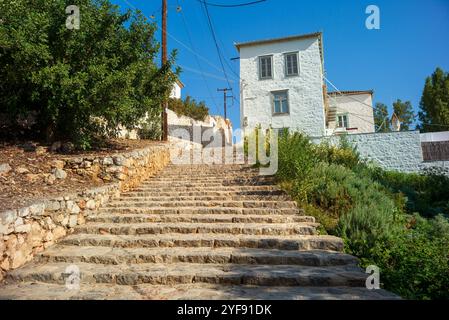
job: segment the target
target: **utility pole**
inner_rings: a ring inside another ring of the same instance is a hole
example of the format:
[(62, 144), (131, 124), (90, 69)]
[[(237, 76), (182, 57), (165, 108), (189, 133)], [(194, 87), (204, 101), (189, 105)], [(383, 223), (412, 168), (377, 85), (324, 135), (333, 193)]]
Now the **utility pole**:
[(223, 92), (224, 94), (224, 115), (225, 121), (227, 118), (227, 98), (232, 98), (232, 96), (227, 96), (227, 91), (232, 91), (232, 88), (224, 88), (222, 89), (217, 89), (218, 92)]
[[(164, 66), (167, 62), (167, 36), (166, 32), (167, 28), (167, 0), (162, 0), (162, 66)], [(163, 104), (162, 119), (162, 140), (167, 142), (168, 138), (168, 119), (167, 114), (168, 102), (164, 100)]]

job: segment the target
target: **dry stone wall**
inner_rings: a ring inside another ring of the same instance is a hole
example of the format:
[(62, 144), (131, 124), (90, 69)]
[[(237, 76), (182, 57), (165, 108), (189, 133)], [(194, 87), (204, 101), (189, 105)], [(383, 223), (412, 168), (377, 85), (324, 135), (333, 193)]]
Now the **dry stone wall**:
[(61, 160), (58, 164), (59, 169), (66, 171), (71, 170), (81, 175), (88, 175), (95, 179), (99, 179), (108, 183), (103, 186), (65, 195), (55, 198), (42, 200), (26, 207), (0, 212), (0, 281), (6, 271), (17, 268), (32, 259), (35, 254), (42, 251), (52, 245), (59, 239), (72, 232), (75, 226), (85, 224), (85, 217), (97, 214), (97, 209), (110, 200), (118, 197), (120, 193), (138, 185), (147, 178), (160, 172), (170, 161), (170, 154), (168, 145), (155, 145), (137, 151), (109, 156), (102, 156), (71, 158)]

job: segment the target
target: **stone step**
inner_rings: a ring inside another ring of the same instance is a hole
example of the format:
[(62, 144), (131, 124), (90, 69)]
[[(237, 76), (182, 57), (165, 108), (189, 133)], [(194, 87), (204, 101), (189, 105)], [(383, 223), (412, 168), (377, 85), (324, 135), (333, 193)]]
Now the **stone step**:
[(146, 183), (155, 182), (170, 182), (179, 181), (180, 178), (183, 181), (195, 182), (226, 181), (235, 181), (233, 180), (242, 181), (252, 181), (257, 180), (274, 181), (274, 178), (272, 177), (253, 175), (246, 175), (242, 177), (238, 175), (232, 176), (226, 175), (220, 176), (216, 175), (212, 176), (213, 175), (205, 176), (190, 176), (188, 175), (184, 176), (176, 175), (171, 176), (156, 176), (146, 181)]
[(230, 172), (234, 173), (234, 172), (238, 173), (252, 171), (257, 172), (260, 170), (252, 166), (238, 165), (203, 165), (177, 165), (169, 166), (165, 167), (162, 173), (164, 175), (172, 173), (195, 172), (205, 172), (210, 173), (221, 172), (225, 173)]
[(208, 233), (196, 234), (172, 234), (145, 235), (107, 235), (85, 234), (74, 234), (67, 237), (60, 241), (62, 245), (85, 246), (105, 246), (123, 248), (128, 248), (183, 247), (196, 247), (219, 248), (227, 247), (238, 248), (251, 248), (268, 249), (291, 250), (322, 250), (338, 252), (343, 251), (343, 242), (341, 238), (330, 236), (303, 235), (287, 236), (251, 235), (232, 235)]
[(169, 182), (148, 182), (140, 185), (140, 188), (154, 188), (175, 187), (207, 187), (220, 188), (224, 186), (225, 185), (221, 182), (216, 182), (212, 181), (206, 182), (191, 182), (187, 181)]
[(216, 179), (219, 181), (228, 180), (252, 181), (253, 180), (268, 180), (273, 181), (275, 177), (271, 176), (262, 176), (255, 174), (249, 174), (241, 175), (238, 174), (234, 175), (194, 175), (196, 176), (188, 175), (174, 175), (170, 176), (164, 175), (156, 176), (151, 178), (146, 182), (165, 182), (178, 181), (180, 177), (186, 181), (210, 181)]
[(246, 215), (304, 215), (304, 211), (302, 209), (294, 208), (242, 208), (236, 207), (232, 208), (222, 207), (173, 207), (169, 208), (159, 207), (110, 207), (108, 208), (104, 207), (99, 209), (99, 213), (118, 213), (122, 214), (127, 213), (160, 214), (223, 214)]
[(256, 235), (312, 235), (316, 234), (316, 228), (317, 224), (311, 223), (284, 223), (280, 224), (242, 223), (152, 223), (125, 224), (102, 223), (90, 223), (75, 228), (75, 233), (100, 234), (131, 235), (148, 234), (185, 233), (210, 233), (231, 234), (235, 235), (239, 234)]
[(181, 177), (187, 180), (196, 179), (202, 179), (200, 180), (213, 178), (215, 177), (221, 179), (225, 178), (232, 179), (252, 179), (256, 178), (265, 179), (274, 179), (275, 176), (262, 175), (257, 171), (253, 172), (248, 172), (230, 173), (218, 174), (204, 173), (200, 173), (193, 175), (189, 173), (179, 173), (175, 174), (163, 173), (159, 175), (151, 177), (150, 180), (157, 180), (176, 179), (177, 177)]
[(146, 188), (150, 187), (153, 188), (176, 187), (211, 187), (220, 188), (226, 186), (272, 186), (274, 185), (273, 181), (261, 180), (255, 180), (251, 182), (247, 181), (236, 181), (238, 180), (222, 181), (211, 180), (209, 181), (204, 181), (200, 182), (194, 181), (173, 181), (159, 182), (149, 181), (141, 185), (141, 188)]
[(36, 282), (26, 282), (3, 286), (0, 292), (0, 300), (110, 300), (193, 300), (197, 301), (218, 300), (345, 300), (399, 300), (399, 297), (385, 290), (369, 290), (363, 287), (300, 287), (235, 285), (222, 285), (199, 283), (172, 285), (161, 285), (141, 284), (133, 286), (95, 283), (97, 284), (81, 285), (79, 290), (68, 290), (65, 285)]
[(197, 179), (212, 179), (210, 180), (217, 179), (221, 180), (224, 179), (238, 179), (242, 178), (247, 179), (259, 178), (264, 179), (273, 179), (275, 176), (261, 175), (259, 171), (249, 172), (234, 172), (236, 173), (228, 172), (217, 173), (201, 172), (190, 172), (178, 172), (174, 173), (168, 172), (162, 173), (157, 176), (153, 176), (149, 181), (154, 179), (156, 180), (160, 179), (161, 180), (170, 180), (180, 178), (184, 180)]
[(228, 196), (224, 195), (218, 196), (154, 196), (156, 195), (149, 196), (148, 193), (137, 193), (134, 192), (130, 193), (122, 194), (120, 198), (115, 201), (125, 202), (130, 201), (138, 202), (143, 200), (148, 201), (159, 201), (166, 202), (181, 201), (185, 202), (200, 201), (264, 201), (289, 201), (288, 195), (254, 195)]
[[(177, 165), (171, 164), (159, 175), (151, 178), (135, 189), (125, 193), (86, 218), (87, 224), (74, 227), (74, 232), (60, 240), (56, 245), (36, 254), (34, 261), (8, 273), (0, 291), (0, 297), (38, 298), (137, 299), (179, 298), (188, 299), (256, 299), (338, 298), (339, 294), (349, 298), (360, 297), (384, 298), (389, 292), (377, 295), (365, 288), (366, 274), (357, 266), (358, 259), (343, 253), (344, 245), (342, 238), (317, 235), (318, 224), (313, 217), (306, 216), (291, 198), (276, 185), (274, 177), (260, 175), (259, 169), (246, 165)], [(71, 279), (68, 267), (79, 268), (81, 275), (80, 290), (69, 290), (65, 284)]]
[(142, 186), (134, 189), (133, 191), (142, 192), (202, 192), (206, 191), (213, 192), (237, 192), (260, 191), (279, 191), (280, 189), (275, 186), (266, 186), (268, 185), (263, 186), (259, 185), (260, 186), (216, 186), (212, 187), (212, 186), (207, 187), (207, 186), (194, 187), (182, 186), (161, 187), (153, 186)]
[(208, 172), (193, 172), (186, 171), (182, 172), (168, 172), (162, 173), (158, 176), (154, 176), (150, 179), (171, 179), (182, 178), (183, 180), (198, 179), (242, 179), (240, 178), (247, 179), (252, 179), (256, 178), (265, 179), (273, 179), (276, 177), (272, 175), (262, 175), (260, 171), (246, 172), (218, 172), (214, 173)]
[(284, 191), (278, 190), (270, 190), (236, 191), (219, 191), (206, 190), (202, 191), (170, 191), (166, 192), (154, 191), (132, 191), (124, 193), (121, 196), (125, 198), (128, 197), (194, 197), (202, 197), (200, 196), (209, 197), (231, 197), (241, 199), (240, 197), (258, 196), (263, 198), (273, 196), (280, 196), (284, 197), (289, 200), (291, 200)]
[(135, 207), (143, 207), (147, 208), (158, 207), (163, 207), (167, 208), (176, 207), (209, 207), (242, 208), (270, 208), (274, 209), (285, 208), (296, 208), (296, 202), (292, 201), (266, 201), (262, 200), (258, 201), (167, 201), (150, 201), (142, 199), (138, 201), (112, 201), (103, 207), (106, 208), (112, 208)]
[[(137, 285), (145, 283), (155, 285), (197, 284), (201, 283), (235, 285), (282, 286), (306, 286), (323, 287), (336, 286), (361, 287), (365, 285), (367, 275), (359, 268), (353, 265), (317, 267), (290, 265), (245, 265), (178, 263), (173, 264), (145, 263), (130, 265), (107, 265), (83, 263), (77, 263), (80, 273), (80, 287), (95, 283), (105, 283), (121, 285)], [(71, 263), (51, 263), (41, 264), (31, 263), (24, 267), (10, 272), (7, 276), (7, 281), (28, 282), (44, 282), (64, 285), (71, 274), (66, 271)]]
[(177, 263), (232, 264), (241, 264), (252, 265), (256, 264), (269, 265), (327, 266), (350, 265), (357, 265), (358, 260), (352, 256), (341, 253), (337, 253), (324, 251), (302, 251), (267, 249), (243, 248), (216, 248), (196, 247), (184, 248), (186, 247), (168, 248), (159, 247), (153, 248), (116, 248), (96, 246), (84, 246), (81, 251), (77, 246), (69, 246), (57, 245), (36, 256), (37, 263), (61, 262), (73, 264), (84, 263), (107, 264), (117, 265), (124, 264), (159, 263), (170, 264)]
[(309, 216), (291, 215), (242, 215), (218, 214), (210, 215), (188, 214), (101, 214), (92, 216), (86, 218), (86, 221), (91, 222), (116, 223), (136, 223), (159, 222), (169, 222), (167, 223), (183, 222), (196, 223), (194, 222), (205, 223), (284, 223), (307, 222), (315, 222), (314, 218)]

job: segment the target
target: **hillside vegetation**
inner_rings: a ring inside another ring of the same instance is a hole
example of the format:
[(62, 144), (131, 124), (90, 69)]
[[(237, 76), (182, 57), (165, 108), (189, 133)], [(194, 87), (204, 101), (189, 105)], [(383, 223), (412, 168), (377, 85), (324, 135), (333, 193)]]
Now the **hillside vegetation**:
[(157, 26), (137, 10), (122, 11), (108, 0), (83, 0), (75, 1), (82, 15), (79, 29), (69, 29), (66, 25), (68, 0), (17, 0), (0, 2), (0, 117), (0, 122), (0, 139), (11, 140), (16, 138), (44, 140), (50, 142), (61, 140), (73, 142), (79, 149), (89, 149), (105, 138), (117, 136), (120, 125), (130, 130), (137, 128), (142, 118), (149, 116), (155, 126), (160, 126), (158, 118), (162, 110), (161, 103), (167, 100), (179, 70), (174, 70), (175, 52), (171, 53), (168, 62), (160, 68), (156, 62), (160, 46), (156, 38)]
[(416, 299), (449, 299), (449, 222), (447, 216), (449, 212), (449, 179), (443, 176), (410, 174), (386, 171), (362, 160), (343, 138), (339, 146), (332, 146), (327, 144), (315, 145), (304, 135), (285, 132), (279, 137), (279, 169), (277, 176), (282, 187), (305, 209), (307, 214), (315, 216), (322, 225), (322, 232), (342, 237), (345, 241), (346, 252), (360, 258), (362, 267), (373, 265), (379, 266), (383, 288), (394, 292), (405, 298)]

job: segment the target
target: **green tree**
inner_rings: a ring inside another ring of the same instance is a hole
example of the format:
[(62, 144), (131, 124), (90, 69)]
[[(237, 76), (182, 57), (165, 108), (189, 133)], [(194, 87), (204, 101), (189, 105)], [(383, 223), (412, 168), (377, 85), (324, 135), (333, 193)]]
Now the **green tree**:
[(375, 127), (376, 131), (381, 132), (389, 132), (391, 131), (390, 126), (390, 120), (388, 112), (388, 109), (386, 105), (382, 103), (376, 103), (374, 110), (374, 115)]
[(445, 73), (441, 68), (437, 68), (433, 74), (429, 77), (426, 80), (420, 104), (420, 111), (418, 115), (420, 122), (419, 128), (424, 132), (445, 131), (449, 130), (449, 73)]
[(83, 148), (88, 148), (95, 139), (115, 135), (119, 124), (133, 129), (147, 113), (160, 112), (161, 104), (168, 96), (179, 70), (171, 71), (176, 52), (172, 53), (168, 63), (160, 69), (154, 62), (160, 46), (155, 39), (156, 24), (148, 22), (138, 10), (121, 13), (118, 7), (107, 0), (77, 0), (76, 5), (80, 8), (81, 24), (79, 30), (69, 30), (66, 26), (66, 7), (74, 3), (68, 0), (17, 0), (0, 2), (0, 110), (14, 122), (18, 116), (36, 112), (38, 121), (35, 130), (39, 136), (48, 140), (70, 140)]
[(393, 103), (393, 110), (396, 115), (399, 119), (401, 123), (401, 131), (406, 131), (410, 130), (415, 118), (412, 105), (410, 101), (402, 102), (399, 98), (397, 101)]
[(209, 109), (206, 106), (204, 101), (198, 102), (194, 99), (188, 96), (183, 100), (174, 98), (169, 99), (169, 108), (177, 114), (186, 116), (192, 118), (196, 120), (203, 121), (209, 113)]

